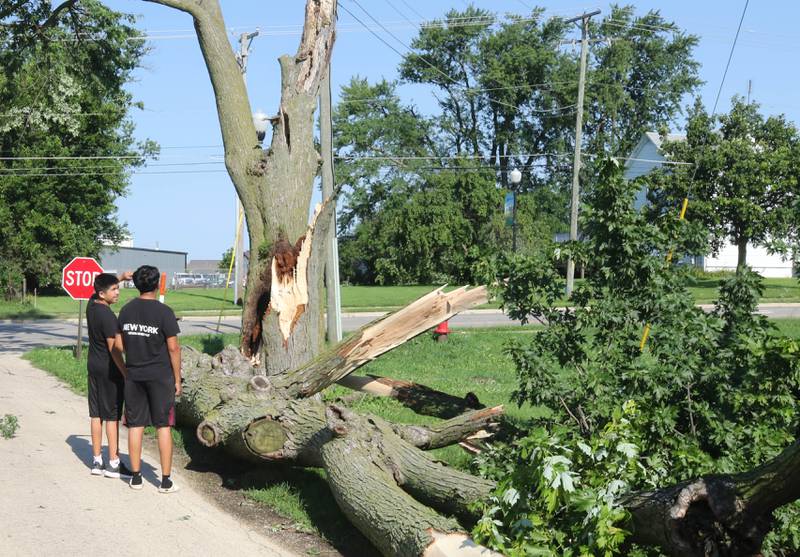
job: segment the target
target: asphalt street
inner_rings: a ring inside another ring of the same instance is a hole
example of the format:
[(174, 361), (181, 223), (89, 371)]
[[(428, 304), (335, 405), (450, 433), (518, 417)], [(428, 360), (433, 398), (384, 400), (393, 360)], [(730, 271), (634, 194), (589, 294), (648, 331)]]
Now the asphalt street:
[[(77, 319), (67, 320), (0, 320), (0, 352), (24, 352), (33, 348), (43, 346), (58, 346), (74, 344), (77, 336)], [(470, 310), (462, 313), (450, 320), (450, 327), (486, 327), (509, 326), (520, 324), (510, 319), (499, 310)], [(217, 318), (209, 315), (204, 317), (184, 317), (180, 322), (182, 334), (212, 334), (217, 332)], [(800, 318), (800, 304), (761, 304), (758, 311), (771, 318)], [(382, 313), (345, 313), (342, 318), (343, 331), (347, 332), (354, 330), (384, 314)], [(220, 323), (219, 332), (226, 333), (237, 333), (240, 328), (240, 316), (225, 316)], [(709, 310), (712, 306), (703, 305), (703, 309)], [(83, 337), (86, 342), (85, 324)]]

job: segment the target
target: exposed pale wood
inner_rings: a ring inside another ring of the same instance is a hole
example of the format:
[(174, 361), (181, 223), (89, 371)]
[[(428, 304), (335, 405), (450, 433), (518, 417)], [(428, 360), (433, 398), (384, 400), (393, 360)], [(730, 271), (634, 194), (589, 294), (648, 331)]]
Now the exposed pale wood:
[(466, 535), (462, 533), (448, 533), (435, 531), (431, 531), (430, 536), (433, 541), (423, 553), (421, 557), (502, 557), (502, 554), (493, 551), (483, 546), (478, 545)]
[(441, 288), (435, 290), (394, 313), (367, 324), (349, 338), (336, 345), (299, 369), (283, 375), (277, 383), (289, 393), (304, 396), (310, 396), (338, 381), (363, 365), (466, 309), (488, 302), (488, 290), (483, 286), (470, 289), (463, 287), (447, 293)]

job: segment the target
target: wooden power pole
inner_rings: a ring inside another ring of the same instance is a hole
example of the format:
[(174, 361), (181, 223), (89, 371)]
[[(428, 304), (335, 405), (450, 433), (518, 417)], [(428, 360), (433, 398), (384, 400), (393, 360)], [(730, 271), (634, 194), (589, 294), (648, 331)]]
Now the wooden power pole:
[[(342, 340), (341, 308), (338, 250), (338, 245), (336, 233), (336, 220), (334, 212), (326, 240), (326, 249), (325, 280), (327, 299), (327, 338), (329, 342), (338, 342)], [(332, 141), (330, 63), (320, 85), (320, 136), (322, 155), (322, 199), (326, 199), (334, 192), (333, 150)]]
[[(577, 100), (575, 144), (570, 219), (570, 241), (577, 241), (578, 235), (579, 178), (581, 163), (582, 126), (585, 80), (588, 43), (588, 22), (591, 17), (600, 13), (599, 9), (567, 20), (566, 23), (576, 22), (580, 21), (581, 27), (581, 43), (580, 66), (578, 96)], [(567, 267), (566, 295), (570, 296), (574, 288), (575, 260), (570, 256)]]
[[(243, 229), (244, 227), (243, 208), (237, 192), (236, 197), (236, 211), (235, 222), (237, 227), (235, 236), (236, 240), (232, 255), (234, 263), (234, 276), (233, 301), (236, 304), (240, 298), (244, 300), (244, 295), (242, 286), (244, 269), (243, 261), (244, 249)], [(247, 84), (246, 80), (247, 64), (249, 53), (249, 48), (252, 40), (260, 34), (259, 28), (255, 32), (243, 33), (240, 36), (240, 49), (237, 54), (237, 58), (246, 88)]]

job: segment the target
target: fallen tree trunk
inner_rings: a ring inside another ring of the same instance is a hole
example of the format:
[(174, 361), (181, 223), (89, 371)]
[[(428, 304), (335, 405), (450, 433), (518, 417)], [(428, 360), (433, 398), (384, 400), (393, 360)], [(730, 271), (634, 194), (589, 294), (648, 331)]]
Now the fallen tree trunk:
[[(431, 426), (407, 426), (389, 423), (378, 417), (358, 415), (340, 406), (326, 406), (318, 396), (291, 397), (281, 379), (261, 374), (236, 348), (229, 347), (213, 358), (190, 349), (183, 353), (183, 395), (178, 406), (178, 417), (182, 424), (196, 425), (197, 438), (207, 447), (221, 447), (234, 457), (254, 462), (275, 461), (294, 465), (323, 467), (327, 472), (332, 491), (344, 513), (386, 555), (433, 555), (468, 542), (463, 525), (438, 513), (458, 517), (466, 526), (476, 520), (472, 504), (487, 498), (494, 486), (491, 482), (445, 466), (419, 450), (449, 446), (480, 431), (494, 428), (503, 407), (475, 410)], [(415, 320), (403, 320), (394, 332), (408, 338), (428, 329)], [(363, 357), (351, 363), (344, 357), (338, 360), (352, 370), (372, 359)], [(441, 295), (435, 290), (435, 296), (427, 296), (428, 303), (435, 303)], [(472, 544), (475, 551), (488, 556), (487, 549)], [(348, 354), (334, 346), (330, 353)], [(378, 345), (375, 350), (386, 351), (387, 345)], [(362, 348), (360, 354), (368, 354), (367, 348)]]
[(732, 475), (710, 475), (663, 489), (634, 494), (622, 503), (630, 513), (633, 533), (632, 541), (643, 544), (658, 546), (670, 556), (703, 557), (708, 555), (733, 556), (754, 556), (760, 554), (763, 540), (772, 527), (772, 514), (776, 509), (800, 498), (800, 440), (776, 457), (751, 471)]

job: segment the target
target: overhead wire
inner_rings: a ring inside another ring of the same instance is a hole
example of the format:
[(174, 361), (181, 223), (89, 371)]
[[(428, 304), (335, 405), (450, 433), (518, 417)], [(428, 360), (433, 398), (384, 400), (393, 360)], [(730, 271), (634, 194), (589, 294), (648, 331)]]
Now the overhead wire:
[[(713, 107), (710, 120), (713, 124), (713, 119), (716, 114), (716, 110), (738, 40), (743, 22), (749, 5), (749, 0), (745, 0), (745, 2), (730, 50), (717, 93)], [(680, 213), (679, 220), (684, 220), (689, 200), (689, 195), (699, 167), (694, 163), (691, 177), (688, 184), (687, 193), (682, 202)], [(651, 328), (651, 324), (646, 322), (639, 346), (641, 352), (643, 351), (648, 339)], [(671, 262), (673, 255), (672, 249), (667, 254), (667, 264)], [(707, 143), (700, 147), (704, 152), (707, 147)]]

